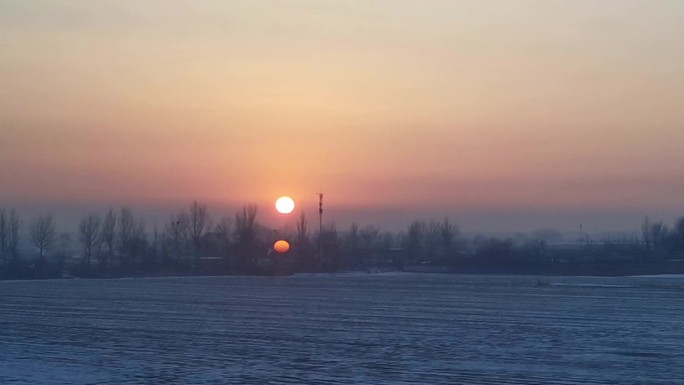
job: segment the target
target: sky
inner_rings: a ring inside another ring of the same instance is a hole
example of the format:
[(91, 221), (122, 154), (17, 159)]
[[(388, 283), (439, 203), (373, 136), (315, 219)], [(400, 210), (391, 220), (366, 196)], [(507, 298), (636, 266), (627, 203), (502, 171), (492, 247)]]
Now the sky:
[(325, 219), (343, 226), (355, 221), (401, 230), (413, 219), (451, 217), (466, 231), (526, 231), (548, 226), (563, 230), (628, 231), (637, 228), (644, 215), (670, 222), (684, 213), (684, 2), (677, 0), (487, 0), (312, 0), (176, 1), (0, 0), (0, 207), (16, 207), (27, 215), (43, 210), (71, 216), (112, 206), (129, 206), (159, 218), (198, 199), (220, 213), (230, 213), (245, 203), (258, 203), (264, 220), (278, 221), (271, 204), (279, 195), (291, 195), (310, 219), (316, 216), (317, 192), (325, 192)]

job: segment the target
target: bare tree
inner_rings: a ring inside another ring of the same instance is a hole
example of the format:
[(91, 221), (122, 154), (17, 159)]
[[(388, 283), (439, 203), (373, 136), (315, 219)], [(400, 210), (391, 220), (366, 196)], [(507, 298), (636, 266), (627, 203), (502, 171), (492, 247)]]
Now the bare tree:
[(684, 217), (680, 217), (675, 223), (674, 230), (676, 235), (680, 240), (684, 240)]
[(241, 211), (237, 211), (235, 218), (235, 231), (236, 241), (240, 244), (246, 245), (251, 244), (256, 240), (256, 225), (255, 221), (257, 213), (257, 206), (253, 204), (251, 205), (243, 206)]
[(207, 205), (198, 203), (197, 201), (193, 201), (190, 210), (189, 232), (192, 240), (195, 258), (199, 259), (200, 242), (206, 230), (210, 228), (211, 224), (211, 219), (207, 209)]
[(86, 268), (89, 270), (91, 266), (91, 260), (94, 247), (95, 249), (100, 240), (100, 229), (102, 221), (100, 217), (94, 214), (89, 214), (81, 219), (79, 226), (79, 231), (80, 235), (79, 239), (84, 248), (86, 263)]
[(222, 217), (218, 222), (215, 227), (214, 231), (218, 234), (221, 239), (225, 241), (230, 241), (231, 229), (231, 223), (229, 218), (227, 217)]
[(243, 206), (241, 211), (236, 212), (235, 219), (235, 234), (236, 246), (238, 254), (239, 262), (243, 267), (247, 267), (251, 261), (256, 255), (257, 227), (256, 224), (257, 206), (253, 204), (249, 205)]
[(220, 243), (220, 253), (225, 261), (229, 262), (230, 255), (231, 235), (231, 225), (230, 218), (224, 216), (219, 220), (214, 229)]
[(145, 221), (142, 219), (138, 219), (135, 223), (133, 228), (132, 237), (132, 241), (130, 247), (130, 253), (133, 263), (136, 263), (137, 259), (144, 259), (147, 252), (146, 225)]
[(20, 219), (13, 208), (10, 212), (8, 219), (8, 236), (7, 240), (8, 250), (12, 257), (12, 260), (15, 261), (18, 257), (18, 247), (20, 238), (20, 234), (21, 224)]
[(390, 232), (386, 231), (381, 234), (379, 239), (380, 245), (380, 247), (384, 250), (388, 250), (393, 248), (395, 244), (395, 235)]
[(422, 221), (416, 220), (409, 225), (408, 232), (406, 239), (406, 248), (408, 257), (410, 262), (416, 262), (422, 258), (423, 248), (423, 244), (426, 236), (427, 224)]
[(170, 221), (165, 225), (164, 230), (165, 234), (172, 244), (176, 259), (176, 262), (179, 263), (182, 256), (187, 253), (184, 252), (187, 244), (188, 239), (189, 217), (186, 212), (181, 212), (172, 216)]
[(153, 250), (152, 257), (155, 262), (156, 262), (158, 258), (159, 248), (159, 230), (158, 228), (156, 218), (153, 222), (153, 239), (152, 252)]
[(651, 227), (651, 223), (648, 217), (647, 215), (641, 225), (642, 236), (644, 241), (645, 247), (647, 251), (651, 249), (651, 244), (652, 242), (651, 237), (651, 233), (650, 229)]
[(308, 239), (308, 233), (307, 222), (305, 214), (302, 212), (296, 223), (297, 238), (298, 242), (303, 243), (305, 243)]
[(141, 253), (144, 248), (145, 238), (145, 224), (143, 220), (136, 221), (130, 208), (122, 208), (117, 226), (120, 256), (120, 262), (122, 267), (129, 268), (133, 265), (137, 256)]
[(347, 266), (359, 266), (364, 260), (364, 254), (360, 252), (361, 238), (359, 225), (353, 221), (349, 228), (346, 232), (343, 237), (344, 262)]
[(642, 235), (645, 245), (647, 251), (653, 249), (655, 250), (661, 248), (667, 234), (667, 228), (662, 221), (655, 222), (651, 222), (647, 215), (643, 220), (641, 227)]
[(664, 225), (662, 221), (658, 221), (651, 225), (651, 237), (654, 250), (658, 250), (662, 249), (668, 232), (668, 228)]
[(684, 250), (684, 217), (679, 217), (675, 222), (672, 232), (672, 238), (674, 243), (673, 245), (675, 250)]
[(457, 225), (450, 223), (448, 217), (445, 217), (442, 222), (440, 228), (440, 234), (443, 251), (448, 256), (452, 251), (454, 239), (457, 237), (460, 231)]
[(296, 221), (296, 234), (293, 247), (294, 252), (293, 259), (298, 266), (308, 270), (312, 266), (310, 243), (308, 228), (308, 223), (305, 214), (302, 212)]
[(39, 216), (34, 219), (31, 226), (31, 234), (34, 245), (39, 249), (40, 257), (40, 261), (44, 263), (44, 252), (52, 247), (56, 239), (56, 229), (53, 220), (52, 215), (50, 214), (43, 216)]
[(380, 230), (376, 226), (368, 225), (359, 231), (359, 236), (360, 244), (361, 248), (368, 250), (372, 250), (379, 246), (379, 240)]
[(122, 208), (119, 217), (117, 224), (117, 231), (119, 243), (119, 249), (121, 254), (125, 253), (132, 235), (134, 223), (134, 220), (132, 212), (129, 208)]
[(353, 257), (357, 257), (360, 241), (359, 231), (359, 227), (357, 223), (353, 222), (350, 227), (347, 234), (347, 247), (352, 254)]
[(7, 214), (5, 209), (0, 209), (0, 255), (2, 258), (3, 263), (3, 267), (7, 267), (7, 245), (8, 231)]
[(101, 241), (106, 246), (107, 250), (107, 254), (104, 258), (100, 258), (100, 262), (104, 267), (108, 266), (110, 259), (114, 256), (115, 239), (116, 221), (116, 217), (112, 209), (110, 208), (105, 216), (101, 226), (101, 229), (100, 233)]
[(430, 260), (436, 256), (436, 252), (439, 247), (441, 243), (441, 223), (434, 220), (429, 220), (427, 227), (427, 233), (426, 231), (424, 242), (426, 258)]
[(319, 233), (319, 244), (321, 248), (321, 252), (319, 256), (320, 260), (325, 270), (330, 271), (336, 271), (340, 266), (340, 262), (338, 253), (339, 247), (338, 233), (335, 224), (331, 223), (322, 227), (322, 232)]

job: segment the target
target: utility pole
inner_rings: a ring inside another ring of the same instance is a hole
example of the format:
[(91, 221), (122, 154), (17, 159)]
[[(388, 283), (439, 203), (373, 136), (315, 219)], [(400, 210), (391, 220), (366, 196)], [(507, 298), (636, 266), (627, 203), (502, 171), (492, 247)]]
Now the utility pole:
[(318, 244), (319, 258), (322, 258), (322, 226), (323, 204), (323, 197), (324, 193), (320, 192), (316, 194), (319, 198), (319, 227)]
[(318, 195), (319, 199), (319, 234), (322, 233), (322, 225), (323, 205), (323, 197), (324, 193), (320, 192), (315, 195)]

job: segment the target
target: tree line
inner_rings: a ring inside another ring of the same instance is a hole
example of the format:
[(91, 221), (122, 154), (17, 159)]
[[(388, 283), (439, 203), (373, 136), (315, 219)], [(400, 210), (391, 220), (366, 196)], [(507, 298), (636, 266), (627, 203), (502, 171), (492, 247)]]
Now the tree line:
[[(547, 244), (562, 241), (562, 235), (553, 229), (541, 229), (529, 235), (503, 238), (477, 236), (467, 240), (462, 236), (458, 225), (446, 217), (439, 220), (415, 220), (408, 224), (405, 231), (392, 233), (371, 225), (361, 226), (355, 223), (339, 233), (334, 223), (325, 224), (317, 233), (309, 229), (307, 217), (303, 213), (297, 217), (291, 230), (273, 229), (259, 223), (257, 205), (245, 205), (231, 216), (214, 217), (205, 204), (194, 200), (191, 205), (170, 215), (164, 223), (151, 226), (128, 208), (84, 215), (78, 223), (78, 250), (70, 250), (68, 237), (58, 233), (55, 221), (51, 214), (38, 215), (25, 224), (14, 209), (0, 209), (0, 251), (3, 278), (36, 278), (59, 277), (65, 274), (84, 277), (109, 277), (147, 275), (225, 274), (273, 274), (299, 272), (326, 272), (377, 267), (400, 269), (409, 266), (441, 266), (462, 268), (539, 267), (589, 255), (599, 258), (614, 255), (626, 255), (648, 260), (662, 260), (684, 253), (684, 217), (678, 219), (672, 228), (646, 217), (641, 225), (641, 237), (603, 239), (599, 241), (581, 240), (580, 247), (567, 252), (551, 249)], [(272, 242), (281, 238), (287, 239), (292, 246), (286, 255), (280, 255), (271, 249)]]

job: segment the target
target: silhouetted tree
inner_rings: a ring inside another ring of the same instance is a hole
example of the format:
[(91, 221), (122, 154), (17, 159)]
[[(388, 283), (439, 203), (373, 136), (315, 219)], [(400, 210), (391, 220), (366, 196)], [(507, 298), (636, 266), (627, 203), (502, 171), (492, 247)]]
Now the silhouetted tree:
[(486, 264), (503, 265), (510, 265), (514, 262), (511, 258), (513, 254), (513, 248), (514, 244), (512, 239), (508, 239), (502, 240), (494, 238), (491, 238), (476, 245), (476, 250), (475, 254), (479, 261)]
[(434, 220), (430, 220), (427, 225), (427, 229), (424, 240), (424, 257), (429, 261), (433, 261), (434, 258), (437, 257), (439, 247), (442, 243), (441, 225), (440, 222)]
[(296, 223), (297, 239), (302, 240), (308, 240), (308, 233), (307, 222), (305, 214), (302, 212)]
[(236, 233), (235, 233), (238, 243), (250, 243), (254, 241), (256, 234), (255, 220), (257, 213), (257, 205), (248, 205), (242, 207), (242, 210), (236, 213), (235, 221)]
[(34, 245), (39, 249), (40, 261), (42, 264), (44, 261), (44, 252), (52, 247), (56, 239), (56, 230), (51, 213), (46, 215), (37, 217), (32, 221), (31, 230), (31, 235)]
[(641, 230), (645, 248), (647, 251), (651, 249), (651, 243), (652, 245), (651, 236), (651, 223), (648, 217), (649, 216), (646, 216), (643, 221), (641, 226)]
[(256, 255), (257, 228), (256, 219), (257, 211), (257, 206), (253, 204), (242, 207), (241, 211), (236, 212), (235, 219), (235, 232), (236, 246), (241, 266), (246, 267), (253, 262)]
[(390, 232), (386, 231), (380, 235), (379, 243), (380, 242), (381, 247), (383, 250), (387, 250), (391, 249), (395, 247), (396, 238), (394, 234)]
[(116, 216), (111, 208), (110, 208), (105, 216), (101, 226), (100, 234), (102, 243), (106, 246), (107, 250), (106, 256), (98, 256), (99, 261), (106, 269), (114, 256), (115, 245), (116, 223)]
[(441, 223), (439, 229), (440, 238), (443, 255), (445, 257), (449, 257), (453, 253), (454, 247), (454, 242), (455, 238), (459, 235), (460, 231), (457, 225), (450, 222), (446, 216)]
[[(158, 257), (160, 250), (160, 237), (159, 230), (157, 225), (156, 218), (153, 223), (153, 241), (150, 258), (156, 263), (158, 261)], [(146, 262), (150, 262), (152, 261), (148, 261)]]
[(532, 235), (536, 240), (540, 240), (549, 243), (557, 243), (562, 242), (564, 238), (562, 234), (558, 230), (551, 228), (541, 228), (543, 229), (538, 229), (533, 232)]
[(311, 272), (317, 270), (319, 264), (315, 257), (314, 251), (312, 247), (309, 231), (307, 218), (302, 212), (296, 222), (296, 232), (293, 244), (293, 255), (295, 259), (296, 269), (299, 271)]
[(176, 263), (180, 263), (183, 255), (187, 256), (186, 247), (188, 242), (189, 222), (190, 222), (189, 215), (184, 211), (173, 215), (169, 223), (166, 224), (164, 230), (167, 238), (171, 243), (175, 255)]
[(654, 250), (662, 250), (664, 242), (667, 236), (668, 230), (666, 226), (665, 226), (661, 220), (652, 224), (651, 229), (651, 234), (653, 245)]
[(667, 229), (664, 225), (662, 221), (655, 222), (651, 222), (647, 215), (642, 223), (641, 227), (643, 240), (644, 240), (645, 247), (647, 252), (651, 250), (657, 250), (661, 249), (665, 239), (667, 235)]
[(145, 225), (143, 220), (136, 221), (131, 210), (127, 208), (123, 208), (120, 213), (119, 220), (117, 225), (121, 266), (125, 269), (131, 269), (135, 264), (136, 258), (142, 255), (146, 248), (145, 237)]
[(360, 242), (359, 227), (357, 223), (353, 222), (350, 227), (347, 234), (347, 242), (349, 251), (353, 253), (357, 253), (359, 249)]
[(425, 222), (417, 220), (415, 220), (408, 226), (408, 232), (406, 236), (405, 245), (407, 256), (410, 263), (414, 263), (420, 260), (423, 255), (423, 245), (425, 238), (427, 226)]
[(94, 248), (97, 248), (97, 244), (100, 240), (100, 231), (101, 221), (100, 217), (94, 214), (89, 214), (81, 219), (79, 226), (79, 231), (80, 235), (79, 239), (83, 246), (85, 257), (86, 269), (90, 271), (91, 264), (91, 260)]
[(339, 246), (338, 235), (335, 223), (323, 226), (322, 231), (319, 235), (319, 243), (321, 246), (321, 256), (323, 267), (326, 271), (334, 271), (338, 270), (340, 266), (339, 255)]
[(197, 265), (200, 255), (201, 241), (202, 237), (211, 225), (211, 219), (207, 209), (207, 205), (198, 203), (197, 201), (193, 201), (190, 209), (189, 224), (188, 230), (193, 244), (193, 250)]
[(8, 227), (8, 221), (7, 214), (5, 209), (0, 209), (0, 257), (2, 258), (3, 268), (7, 268), (7, 249)]
[(230, 220), (228, 217), (222, 217), (217, 223), (215, 227), (214, 232), (220, 234), (221, 238), (225, 239), (226, 241), (230, 241), (231, 233), (231, 228), (232, 228)]
[(133, 235), (134, 219), (131, 210), (127, 208), (122, 208), (117, 223), (117, 232), (119, 257), (120, 261), (119, 262), (121, 267), (125, 267), (128, 261), (131, 242)]
[(674, 231), (679, 237), (684, 239), (684, 217), (680, 217), (675, 223), (674, 227)]
[(19, 256), (18, 251), (18, 247), (20, 239), (20, 235), (21, 223), (19, 218), (14, 209), (12, 209), (9, 214), (8, 221), (7, 246), (13, 262), (16, 262)]
[(360, 251), (360, 232), (358, 224), (354, 221), (350, 226), (344, 238), (343, 249), (346, 255), (345, 256), (346, 263), (351, 266), (357, 266), (361, 264), (363, 259), (362, 253)]
[(380, 232), (379, 228), (375, 226), (370, 225), (362, 228), (359, 232), (360, 247), (367, 250), (373, 250), (378, 248), (379, 244), (379, 236)]
[(227, 265), (230, 265), (231, 261), (230, 255), (231, 239), (231, 228), (232, 228), (230, 219), (227, 217), (222, 217), (215, 226), (214, 231), (217, 237), (220, 242), (219, 244), (220, 248), (219, 253), (224, 259)]
[(674, 249), (678, 251), (684, 250), (684, 217), (681, 217), (676, 221), (674, 226), (672, 235), (674, 239)]

